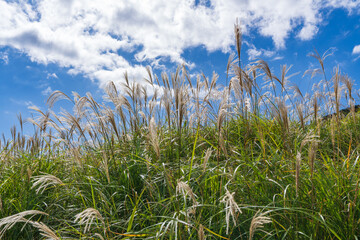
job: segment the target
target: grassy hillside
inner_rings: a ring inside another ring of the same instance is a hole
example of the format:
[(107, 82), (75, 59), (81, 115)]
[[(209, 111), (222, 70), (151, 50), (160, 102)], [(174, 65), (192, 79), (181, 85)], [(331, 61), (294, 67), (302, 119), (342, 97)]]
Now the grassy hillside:
[[(113, 83), (108, 85), (103, 103), (96, 102), (91, 95), (81, 96), (75, 93), (70, 97), (59, 91), (54, 92), (48, 100), (49, 108), (47, 112), (32, 108), (39, 113), (35, 119), (26, 120), (35, 126), (35, 135), (26, 138), (22, 132), (24, 122), (21, 118), (18, 127), (12, 129), (12, 138), (0, 140), (0, 239), (357, 239), (360, 234), (359, 162), (360, 118), (354, 107), (356, 94), (351, 79), (336, 69), (331, 77), (326, 76), (324, 60), (327, 56), (313, 55), (319, 61), (319, 69), (306, 71), (306, 78), (320, 73), (311, 94), (302, 93), (289, 79), (287, 66), (283, 66), (279, 77), (275, 75), (266, 62), (260, 60), (245, 66), (240, 62), (241, 30), (235, 26), (237, 55), (229, 57), (227, 86), (216, 85), (217, 74), (208, 79), (203, 75), (192, 81), (185, 67), (179, 67), (175, 73), (156, 77), (149, 68), (148, 86), (144, 87), (125, 77), (126, 83), (117, 89)], [(62, 111), (58, 114), (50, 110), (55, 104), (61, 105), (65, 100), (73, 104), (73, 112)], [(344, 117), (340, 109), (350, 107), (350, 113)], [(322, 121), (321, 116), (334, 112), (332, 117)]]

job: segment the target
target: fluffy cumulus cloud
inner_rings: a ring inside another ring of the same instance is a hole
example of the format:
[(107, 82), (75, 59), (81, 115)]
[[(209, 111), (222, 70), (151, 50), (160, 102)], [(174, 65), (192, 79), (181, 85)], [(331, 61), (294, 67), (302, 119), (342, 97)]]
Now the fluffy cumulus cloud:
[(353, 49), (352, 54), (354, 54), (359, 55), (360, 53), (360, 45), (356, 45)]
[(276, 53), (277, 52), (263, 49), (258, 49), (252, 44), (250, 44), (249, 49), (247, 51), (248, 58), (251, 62), (251, 60), (255, 60), (264, 57), (269, 58), (273, 57)]
[[(197, 46), (203, 46), (209, 51), (220, 50), (227, 52), (233, 42), (233, 31), (232, 26), (237, 18), (241, 21), (245, 34), (251, 31), (255, 31), (264, 36), (272, 38), (276, 49), (280, 49), (286, 46), (285, 42), (294, 29), (301, 29), (294, 33), (300, 40), (308, 40), (314, 37), (322, 20), (321, 9), (345, 8), (350, 14), (360, 8), (360, 1), (348, 0), (229, 0), (225, 1), (221, 0), (174, 0), (170, 1), (164, 0), (60, 0), (12, 1), (0, 0), (0, 46), (9, 46), (27, 54), (32, 61), (45, 64), (54, 63), (69, 69), (69, 73), (76, 74), (83, 74), (91, 79), (98, 81), (102, 86), (109, 80), (117, 81), (122, 78), (125, 70), (135, 78), (146, 75), (143, 65), (151, 63), (154, 67), (160, 66), (159, 61), (170, 61), (174, 63), (180, 63), (188, 61), (181, 56), (185, 48)], [(255, 58), (259, 54), (271, 54), (266, 52), (254, 52), (259, 50), (253, 49), (252, 54)]]

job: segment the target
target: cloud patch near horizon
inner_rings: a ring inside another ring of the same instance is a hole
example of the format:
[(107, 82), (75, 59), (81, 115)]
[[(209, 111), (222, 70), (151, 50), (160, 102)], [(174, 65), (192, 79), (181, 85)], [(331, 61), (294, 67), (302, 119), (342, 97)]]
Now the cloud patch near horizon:
[[(309, 40), (313, 38), (323, 20), (321, 10), (340, 8), (346, 9), (350, 13), (359, 14), (360, 1), (344, 0), (263, 0), (242, 1), (230, 0), (226, 1), (216, 0), (208, 1), (200, 0), (198, 4), (193, 0), (154, 0), (150, 1), (144, 0), (125, 1), (95, 0), (43, 0), (33, 1), (33, 5), (23, 1), (15, 1), (9, 2), (0, 0), (0, 46), (9, 46), (27, 54), (32, 61), (43, 64), (54, 63), (61, 67), (69, 68), (69, 74), (82, 74), (98, 83), (102, 87), (110, 80), (117, 82), (121, 81), (126, 70), (133, 79), (141, 79), (147, 75), (144, 65), (150, 64), (155, 67), (162, 67), (158, 62), (186, 63), (191, 64), (190, 59), (183, 59), (182, 52), (189, 47), (204, 46), (208, 52), (219, 50), (227, 53), (233, 43), (233, 27), (236, 17), (240, 19), (245, 34), (255, 31), (264, 37), (269, 37), (273, 40), (275, 50), (286, 48), (286, 39), (293, 35), (301, 40)], [(254, 48), (251, 54), (255, 57), (272, 53), (272, 51), (257, 50)], [(127, 59), (128, 55), (133, 56), (133, 60)]]

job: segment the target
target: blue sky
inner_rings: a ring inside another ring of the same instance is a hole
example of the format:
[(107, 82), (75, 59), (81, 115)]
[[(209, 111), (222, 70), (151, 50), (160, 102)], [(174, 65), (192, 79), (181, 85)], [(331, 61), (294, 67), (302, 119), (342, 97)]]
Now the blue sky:
[(301, 72), (291, 79), (303, 89), (308, 90), (311, 86), (311, 79), (302, 77), (302, 73), (309, 68), (318, 67), (316, 60), (308, 57), (308, 53), (316, 49), (320, 54), (329, 49), (334, 54), (326, 59), (326, 67), (330, 75), (334, 66), (339, 66), (342, 72), (348, 74), (359, 88), (360, 82), (360, 0), (250, 0), (229, 0), (225, 1), (217, 0), (151, 0), (112, 0), (50, 0), (8, 1), (0, 0), (0, 133), (5, 132), (8, 136), (10, 127), (17, 123), (17, 114), (22, 113), (24, 119), (32, 114), (28, 107), (34, 105), (46, 110), (46, 99), (53, 90), (60, 90), (70, 95), (73, 90), (83, 95), (87, 92), (101, 100), (103, 88), (110, 79), (118, 84), (123, 80), (123, 74), (126, 70), (132, 79), (144, 83), (143, 78), (146, 74), (144, 66), (150, 65), (159, 76), (162, 71), (172, 72), (181, 63), (187, 63), (192, 74), (203, 72), (210, 77), (213, 71), (220, 75), (219, 83), (225, 83), (225, 73), (228, 56), (234, 51), (233, 26), (237, 18), (241, 21), (243, 32), (242, 60), (245, 64), (260, 58), (268, 61), (272, 69), (276, 72), (282, 64), (293, 65), (290, 73)]

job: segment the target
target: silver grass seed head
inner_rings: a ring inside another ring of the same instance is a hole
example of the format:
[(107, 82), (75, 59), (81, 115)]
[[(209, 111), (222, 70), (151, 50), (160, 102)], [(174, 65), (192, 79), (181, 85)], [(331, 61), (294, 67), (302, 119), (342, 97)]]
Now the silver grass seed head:
[(30, 220), (30, 224), (34, 227), (36, 228), (40, 231), (40, 235), (46, 238), (44, 239), (46, 240), (58, 240), (62, 239), (55, 234), (48, 226), (41, 222), (31, 221)]
[(228, 233), (230, 222), (230, 216), (231, 216), (235, 227), (236, 223), (236, 214), (237, 212), (241, 214), (242, 212), (240, 208), (236, 202), (234, 198), (235, 192), (231, 193), (227, 190), (224, 196), (222, 198), (220, 202), (225, 204), (225, 213), (226, 217), (225, 218), (227, 227), (226, 230), (227, 235)]
[(268, 212), (260, 213), (260, 211), (259, 209), (252, 219), (250, 227), (249, 238), (249, 240), (252, 240), (254, 235), (254, 234), (258, 229), (263, 228), (264, 224), (271, 223), (272, 221), (270, 217), (265, 216), (267, 213)]
[(176, 192), (182, 195), (186, 198), (188, 196), (190, 197), (195, 205), (197, 205), (197, 203), (195, 195), (190, 187), (187, 183), (182, 181), (178, 181), (176, 188)]
[[(2, 239), (3, 234), (8, 230), (12, 228), (16, 223), (23, 222), (28, 222), (33, 216), (38, 214), (47, 216), (48, 214), (44, 212), (36, 210), (28, 210), (0, 219), (0, 239)], [(28, 219), (26, 219), (27, 216), (32, 216)]]
[(64, 185), (64, 184), (60, 179), (53, 175), (49, 174), (43, 174), (45, 175), (41, 175), (32, 177), (33, 184), (31, 188), (32, 189), (37, 188), (36, 191), (37, 194), (42, 193), (50, 186), (60, 185)]
[(97, 219), (101, 221), (104, 226), (104, 220), (102, 216), (99, 211), (93, 208), (88, 208), (83, 211), (75, 215), (75, 218), (74, 222), (76, 222), (83, 226), (85, 224), (84, 234), (85, 233), (90, 229), (90, 227), (95, 219)]

